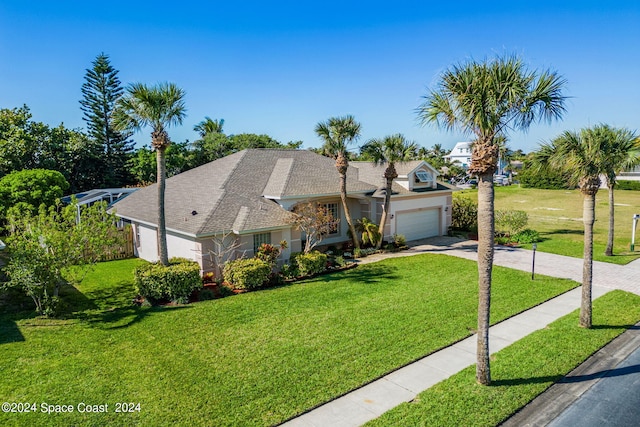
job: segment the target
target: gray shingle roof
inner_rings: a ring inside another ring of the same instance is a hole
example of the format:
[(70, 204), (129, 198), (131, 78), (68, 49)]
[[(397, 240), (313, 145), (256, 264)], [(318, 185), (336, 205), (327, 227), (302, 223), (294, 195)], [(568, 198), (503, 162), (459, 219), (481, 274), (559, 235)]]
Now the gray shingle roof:
[[(373, 196), (383, 195), (385, 191), (381, 191), (386, 187), (386, 180), (384, 174), (387, 164), (380, 165), (370, 162), (358, 161), (348, 163), (357, 170), (357, 176), (358, 180), (377, 186), (378, 190)], [(423, 160), (415, 160), (394, 165), (399, 176), (405, 176), (422, 164)], [(410, 194), (415, 193), (398, 184), (394, 181), (392, 184), (392, 194)], [(436, 170), (427, 164), (431, 169)]]
[[(339, 195), (339, 177), (333, 160), (306, 150), (249, 149), (225, 157), (177, 175), (166, 180), (165, 211), (167, 228), (198, 236), (231, 230), (243, 232), (287, 226), (291, 221), (291, 214), (272, 199), (304, 198), (322, 195)], [(114, 205), (119, 216), (152, 224), (157, 224), (157, 185), (153, 184), (136, 192)], [(373, 192), (377, 187), (357, 180), (357, 169), (349, 168), (347, 186), (349, 193), (360, 193)]]

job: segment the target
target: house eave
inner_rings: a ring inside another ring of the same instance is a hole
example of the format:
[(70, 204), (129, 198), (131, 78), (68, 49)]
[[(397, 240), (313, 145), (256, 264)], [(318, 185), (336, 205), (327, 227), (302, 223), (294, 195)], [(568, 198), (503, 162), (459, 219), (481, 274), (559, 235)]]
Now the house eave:
[[(157, 228), (157, 224), (146, 221), (140, 219), (119, 214), (116, 211), (116, 216), (134, 222), (154, 228)], [(175, 234), (178, 234), (194, 238), (198, 238), (198, 234), (186, 232), (185, 231), (167, 227), (166, 230)]]
[[(279, 196), (275, 196), (263, 195), (264, 198), (272, 200), (304, 200), (316, 198), (333, 197), (339, 197), (341, 193), (337, 192), (330, 193), (323, 193), (303, 195)], [(360, 191), (355, 191), (347, 192), (347, 196), (358, 196), (365, 195), (372, 190), (362, 190)]]

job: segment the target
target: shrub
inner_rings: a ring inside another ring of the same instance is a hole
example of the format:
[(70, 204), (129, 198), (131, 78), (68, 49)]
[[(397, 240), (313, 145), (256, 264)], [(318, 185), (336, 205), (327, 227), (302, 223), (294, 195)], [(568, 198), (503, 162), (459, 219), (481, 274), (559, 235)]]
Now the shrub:
[(517, 210), (497, 210), (495, 213), (495, 222), (496, 228), (510, 236), (519, 232), (528, 224), (528, 216), (525, 211)]
[(359, 258), (363, 256), (362, 251), (363, 250), (359, 248), (355, 248), (353, 251), (353, 257), (355, 258)]
[(266, 282), (271, 272), (271, 265), (261, 259), (253, 258), (251, 259), (241, 259), (230, 261), (226, 263), (223, 272), (224, 280), (232, 284), (234, 288), (239, 289), (253, 290), (258, 288)]
[(213, 290), (208, 288), (201, 289), (198, 295), (198, 299), (201, 301), (211, 300), (216, 298), (216, 294)]
[(136, 289), (139, 294), (152, 303), (158, 300), (167, 299), (177, 302), (185, 303), (193, 291), (202, 287), (202, 280), (200, 276), (200, 267), (196, 262), (183, 258), (174, 258), (170, 260), (168, 267), (158, 263), (152, 263), (137, 267), (134, 271)]
[(267, 263), (272, 266), (274, 266), (278, 257), (280, 254), (280, 249), (270, 244), (263, 243), (258, 249), (255, 255), (255, 258), (259, 259)]
[(335, 266), (342, 267), (346, 265), (346, 262), (343, 256), (336, 256), (334, 259)]
[(615, 189), (624, 190), (633, 190), (640, 191), (640, 181), (622, 180), (618, 180)]
[(313, 251), (306, 254), (302, 254), (298, 255), (295, 259), (299, 274), (302, 276), (306, 276), (323, 272), (326, 268), (328, 256), (324, 254), (317, 251)]
[(477, 229), (477, 204), (472, 200), (466, 197), (460, 195), (454, 194), (452, 201), (452, 219), (451, 228), (457, 230), (473, 231), (473, 230)]
[(270, 273), (265, 284), (265, 286), (269, 287), (273, 287), (280, 286), (284, 284), (284, 279), (282, 274), (274, 272), (273, 272), (271, 273)]
[(282, 266), (281, 273), (286, 279), (292, 279), (298, 277), (299, 273), (297, 267), (294, 262), (294, 264), (285, 264)]
[(394, 234), (393, 239), (394, 239), (394, 243), (396, 247), (401, 247), (406, 245), (406, 237), (402, 234)]
[(537, 231), (530, 229), (524, 229), (511, 237), (512, 241), (525, 244), (528, 243), (535, 243), (541, 240)]
[(542, 168), (538, 171), (531, 167), (525, 162), (523, 169), (517, 175), (518, 180), (523, 187), (527, 188), (550, 189), (569, 189), (574, 188), (569, 183), (568, 175), (550, 168)]

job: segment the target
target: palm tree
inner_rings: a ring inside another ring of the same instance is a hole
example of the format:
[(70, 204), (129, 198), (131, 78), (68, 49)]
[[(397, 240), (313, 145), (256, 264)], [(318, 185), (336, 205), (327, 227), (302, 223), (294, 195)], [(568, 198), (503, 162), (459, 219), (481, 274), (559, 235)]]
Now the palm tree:
[(609, 222), (608, 239), (605, 254), (607, 256), (613, 256), (615, 214), (614, 203), (614, 188), (616, 184), (616, 178), (619, 173), (624, 170), (635, 166), (640, 163), (640, 142), (635, 134), (627, 129), (612, 128), (607, 125), (598, 125), (593, 129), (600, 134), (600, 136), (608, 141), (608, 161), (605, 175), (609, 198)]
[(336, 160), (336, 167), (340, 176), (340, 190), (342, 203), (346, 220), (348, 224), (356, 248), (360, 248), (359, 240), (356, 233), (347, 202), (346, 175), (348, 168), (348, 159), (347, 146), (356, 141), (360, 134), (361, 127), (360, 123), (356, 122), (353, 116), (349, 115), (342, 117), (333, 117), (324, 122), (318, 123), (315, 128), (315, 132), (324, 142), (322, 149), (324, 154), (333, 158)]
[(562, 117), (565, 97), (561, 93), (565, 80), (553, 71), (534, 72), (528, 70), (518, 57), (499, 57), (492, 61), (477, 62), (473, 61), (456, 65), (443, 72), (436, 88), (428, 93), (417, 111), (423, 124), (432, 123), (449, 130), (456, 129), (475, 136), (469, 172), (478, 176), (478, 261), (479, 287), (477, 365), (476, 378), (479, 383), (487, 385), (491, 382), (489, 359), (489, 340), (491, 279), (494, 250), (494, 198), (493, 175), (497, 168), (498, 148), (494, 140), (497, 136), (506, 134), (509, 129), (526, 131), (533, 122), (542, 120), (549, 121)]
[(404, 163), (414, 158), (417, 148), (415, 143), (407, 141), (402, 134), (389, 135), (381, 139), (373, 139), (369, 141), (363, 146), (362, 151), (368, 154), (374, 163), (381, 165), (387, 165), (383, 175), (386, 181), (385, 197), (382, 215), (379, 227), (379, 233), (382, 238), (376, 243), (376, 248), (380, 248), (384, 234), (384, 229), (390, 208), (393, 180), (398, 177), (395, 165), (397, 163)]
[(196, 125), (194, 126), (193, 130), (199, 133), (200, 137), (203, 138), (209, 134), (219, 134), (223, 133), (224, 119), (212, 119), (205, 115), (205, 119)]
[(125, 95), (119, 100), (115, 115), (115, 124), (119, 129), (137, 131), (147, 126), (151, 127), (151, 146), (156, 150), (157, 162), (158, 210), (158, 243), (160, 262), (164, 265), (168, 265), (168, 255), (166, 237), (165, 204), (165, 151), (171, 142), (166, 130), (168, 126), (181, 124), (186, 114), (186, 109), (184, 103), (185, 92), (172, 83), (163, 83), (150, 87), (140, 83), (135, 83), (128, 87)]
[(377, 243), (382, 241), (382, 236), (379, 232), (378, 226), (367, 218), (364, 217), (356, 221), (355, 226), (356, 231), (361, 234), (362, 243), (365, 245), (369, 245), (379, 247)]
[(611, 152), (611, 143), (602, 127), (597, 126), (593, 128), (583, 129), (579, 132), (566, 131), (550, 143), (544, 143), (534, 157), (536, 167), (543, 165), (566, 173), (571, 184), (578, 185), (580, 191), (583, 196), (583, 214), (584, 234), (582, 293), (579, 325), (589, 329), (592, 325), (592, 285), (593, 227), (595, 220), (595, 198), (601, 183), (599, 176), (606, 173)]

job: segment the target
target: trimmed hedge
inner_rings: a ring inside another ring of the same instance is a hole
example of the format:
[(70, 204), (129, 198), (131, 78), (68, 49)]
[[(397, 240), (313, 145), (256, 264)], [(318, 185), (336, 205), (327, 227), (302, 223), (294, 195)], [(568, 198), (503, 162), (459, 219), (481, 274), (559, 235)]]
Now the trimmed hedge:
[(248, 259), (241, 259), (230, 261), (226, 263), (223, 272), (223, 276), (225, 281), (230, 283), (234, 288), (239, 289), (253, 290), (262, 286), (267, 280), (271, 271), (271, 265), (263, 260), (254, 258)]
[(193, 291), (202, 287), (202, 280), (200, 274), (200, 267), (196, 262), (182, 258), (174, 258), (169, 261), (169, 266), (164, 266), (159, 263), (153, 263), (147, 264), (137, 267), (134, 271), (136, 291), (151, 303), (164, 299), (168, 299), (175, 302), (186, 303), (189, 297)]
[(312, 275), (320, 273), (326, 270), (326, 268), (328, 257), (326, 254), (317, 251), (313, 251), (306, 254), (300, 254), (296, 255), (294, 259), (298, 269), (298, 273), (302, 276)]
[(517, 178), (521, 185), (526, 188), (551, 189), (571, 189), (576, 187), (570, 185), (568, 175), (549, 168), (543, 168), (540, 170), (535, 170), (532, 168), (525, 162), (523, 169), (518, 173)]
[(633, 190), (640, 191), (640, 181), (624, 180), (618, 180), (615, 189), (624, 190)]

